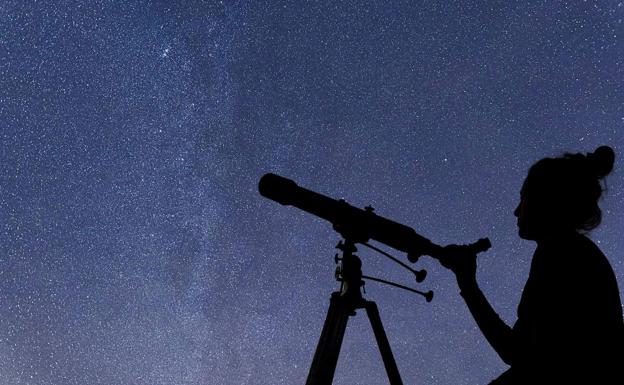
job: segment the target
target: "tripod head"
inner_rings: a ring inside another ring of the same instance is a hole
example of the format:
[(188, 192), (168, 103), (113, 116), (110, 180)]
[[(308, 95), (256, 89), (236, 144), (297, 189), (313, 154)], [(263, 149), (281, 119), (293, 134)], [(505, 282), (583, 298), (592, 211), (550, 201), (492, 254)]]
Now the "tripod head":
[[(433, 295), (433, 291), (424, 292), (393, 282), (378, 278), (362, 274), (361, 268), (363, 264), (357, 255), (353, 254), (357, 249), (352, 241), (345, 240), (338, 243), (337, 248), (343, 251), (342, 257), (335, 255), (334, 259), (337, 265), (335, 275), (336, 279), (341, 283), (341, 295), (351, 298), (362, 299), (360, 291), (360, 287), (364, 287), (365, 282), (363, 279), (374, 281), (399, 288), (424, 296), (427, 302), (431, 302)], [(405, 265), (394, 257), (379, 249), (364, 242), (364, 245), (388, 257), (414, 273), (415, 273), (417, 282), (421, 282), (426, 277), (426, 270), (416, 271)]]
[(364, 281), (362, 279), (362, 263), (359, 257), (353, 253), (357, 251), (354, 242), (347, 240), (339, 242), (336, 248), (342, 251), (342, 255), (340, 258), (337, 253), (334, 258), (338, 266), (336, 267), (335, 274), (337, 281), (341, 282), (340, 292), (343, 297), (358, 301), (362, 299), (360, 288), (364, 285)]

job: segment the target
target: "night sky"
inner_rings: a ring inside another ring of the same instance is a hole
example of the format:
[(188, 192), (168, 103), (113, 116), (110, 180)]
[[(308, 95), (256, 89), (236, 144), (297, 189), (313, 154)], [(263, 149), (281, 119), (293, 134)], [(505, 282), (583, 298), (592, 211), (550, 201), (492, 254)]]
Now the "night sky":
[[(285, 207), (260, 196), (256, 187), (262, 174), (273, 172), (294, 180), (300, 185), (360, 207), (372, 204), (378, 214), (408, 225), (438, 244), (467, 243), (488, 236), (494, 246), (479, 257), (478, 279), (486, 295), (504, 320), (512, 324), (535, 244), (519, 239), (513, 214), (527, 169), (538, 159), (570, 152), (590, 152), (603, 143), (613, 147), (618, 157), (603, 200), (604, 224), (591, 235), (612, 263), (620, 285), (624, 289), (624, 29), (624, 4), (619, 1), (392, 1), (2, 1), (0, 5), (0, 385), (304, 384), (332, 292), (337, 289), (333, 257), (339, 237), (327, 222), (292, 207)], [(411, 293), (369, 281), (365, 297), (377, 302), (404, 384), (485, 384), (507, 368), (481, 335), (462, 300), (452, 274), (426, 256), (415, 267), (429, 270), (427, 281), (416, 285), (409, 273), (367, 249), (359, 248), (365, 273), (437, 293), (431, 304)], [(387, 380), (368, 320), (363, 312), (350, 319), (334, 384), (384, 384)], [(578, 276), (578, 290), (590, 290)]]

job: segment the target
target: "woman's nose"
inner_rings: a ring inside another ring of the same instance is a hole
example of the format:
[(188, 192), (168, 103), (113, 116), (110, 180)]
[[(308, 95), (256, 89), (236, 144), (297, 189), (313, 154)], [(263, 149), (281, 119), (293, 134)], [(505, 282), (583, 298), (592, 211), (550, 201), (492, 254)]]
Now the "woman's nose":
[(514, 211), (514, 216), (519, 217), (520, 209), (520, 204), (518, 204), (518, 205)]

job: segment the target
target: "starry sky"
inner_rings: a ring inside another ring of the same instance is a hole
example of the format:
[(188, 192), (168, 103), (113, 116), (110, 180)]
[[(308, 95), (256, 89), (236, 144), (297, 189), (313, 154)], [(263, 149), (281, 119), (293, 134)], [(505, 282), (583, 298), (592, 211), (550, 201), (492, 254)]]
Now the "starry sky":
[[(339, 237), (327, 222), (292, 207), (285, 207), (259, 196), (256, 183), (264, 173), (273, 172), (294, 180), (300, 185), (360, 207), (374, 205), (376, 213), (409, 226), (438, 244), (467, 243), (488, 236), (494, 246), (479, 257), (478, 282), (502, 318), (512, 325), (535, 245), (518, 237), (513, 213), (527, 169), (541, 157), (588, 151), (607, 143), (619, 155), (603, 201), (604, 224), (591, 235), (608, 257), (624, 289), (624, 169), (623, 2), (616, 1), (196, 1), (0, 1), (0, 385), (304, 384), (335, 283), (333, 257)], [(449, 272), (430, 259), (422, 258), (415, 267), (429, 270), (428, 280), (416, 285), (409, 273), (367, 249), (359, 248), (365, 273), (437, 293), (431, 304), (411, 293), (369, 281), (365, 297), (376, 301), (405, 384), (485, 384), (506, 368), (478, 331)], [(368, 320), (362, 312), (349, 320), (334, 384), (382, 384), (387, 380)], [(578, 290), (588, 290), (579, 276)]]

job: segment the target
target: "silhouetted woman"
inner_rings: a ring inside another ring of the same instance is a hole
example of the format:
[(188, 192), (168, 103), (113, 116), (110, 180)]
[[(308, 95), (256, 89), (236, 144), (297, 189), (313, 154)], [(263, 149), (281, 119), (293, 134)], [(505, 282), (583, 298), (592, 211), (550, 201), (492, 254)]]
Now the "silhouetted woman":
[(512, 367), (490, 384), (624, 384), (624, 325), (618, 287), (614, 273), (607, 259), (595, 244), (583, 234), (598, 226), (602, 217), (598, 202), (603, 191), (601, 181), (613, 169), (614, 153), (611, 148), (604, 146), (587, 155), (567, 154), (562, 157), (542, 159), (531, 167), (520, 194), (520, 202), (514, 213), (518, 219), (519, 237), (537, 242), (528, 278), (517, 310), (518, 318), (513, 327), (507, 326), (494, 311), (479, 288), (476, 279), (476, 256), (455, 254), (441, 262), (455, 273), (462, 296), (483, 334), (505, 363)]

